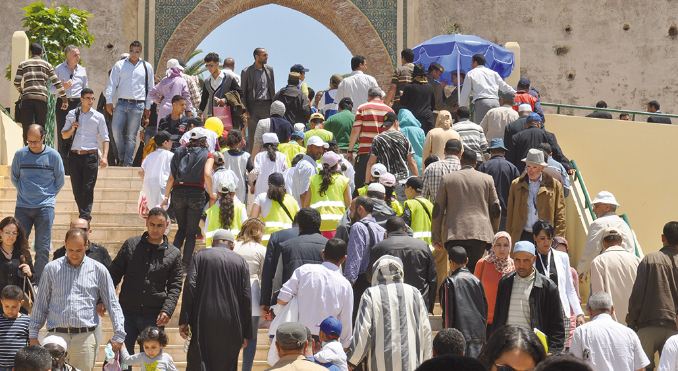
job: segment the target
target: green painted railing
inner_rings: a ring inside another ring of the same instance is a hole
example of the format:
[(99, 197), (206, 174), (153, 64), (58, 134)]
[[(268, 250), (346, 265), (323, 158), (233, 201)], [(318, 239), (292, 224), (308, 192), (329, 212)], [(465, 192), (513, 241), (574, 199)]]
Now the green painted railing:
[(599, 108), (591, 106), (583, 106), (566, 104), (554, 103), (549, 103), (543, 102), (540, 104), (544, 107), (551, 107), (556, 108), (556, 113), (559, 114), (561, 113), (561, 109), (569, 109), (591, 111), (598, 111), (614, 113), (626, 113), (631, 115), (631, 119), (635, 122), (636, 115), (643, 116), (650, 116), (665, 117), (674, 118), (678, 119), (678, 114), (654, 113), (641, 111), (625, 110), (621, 109)]

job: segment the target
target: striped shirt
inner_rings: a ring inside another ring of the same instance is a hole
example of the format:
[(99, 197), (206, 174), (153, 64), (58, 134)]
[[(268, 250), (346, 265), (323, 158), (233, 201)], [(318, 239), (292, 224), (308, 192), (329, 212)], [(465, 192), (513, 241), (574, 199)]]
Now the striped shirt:
[(374, 99), (358, 107), (353, 125), (353, 128), (360, 128), (360, 132), (358, 142), (359, 143), (358, 154), (369, 154), (373, 140), (380, 132), (385, 131), (381, 127), (384, 121), (385, 115), (389, 112), (394, 112), (391, 108), (383, 103), (380, 99)]
[(507, 324), (525, 327), (529, 329), (531, 328), (530, 320), (531, 316), (529, 300), (530, 294), (534, 284), (536, 274), (534, 269), (529, 276), (524, 278), (519, 276), (518, 274), (515, 274), (511, 293), (507, 323)]
[(432, 353), (432, 334), (426, 305), (418, 289), (402, 282), (404, 274), (399, 258), (385, 256), (377, 261), (372, 280), (373, 286), (367, 289), (361, 298), (355, 324), (352, 343), (347, 354), (349, 363), (356, 366), (367, 356), (369, 371), (413, 371), (425, 360), (430, 358)]
[(67, 98), (63, 86), (51, 64), (37, 56), (33, 57), (20, 63), (18, 67), (14, 81), (14, 85), (21, 94), (21, 99), (30, 99), (34, 100), (47, 101), (48, 95), (48, 90), (47, 83), (48, 81), (57, 88), (58, 94), (61, 98)]
[(382, 133), (376, 136), (373, 140), (371, 150), (371, 154), (377, 156), (377, 162), (385, 165), (388, 171), (395, 176), (396, 180), (405, 180), (409, 177), (408, 162), (408, 156), (414, 154), (413, 146), (400, 131), (394, 129)]
[(391, 84), (395, 84), (396, 88), (395, 95), (392, 102), (399, 102), (404, 86), (412, 82), (412, 75), (414, 64), (412, 63), (407, 63), (400, 66), (395, 69), (391, 82)]
[(106, 267), (87, 256), (77, 268), (68, 263), (66, 256), (46, 264), (39, 285), (37, 298), (34, 304), (30, 326), (30, 338), (38, 338), (38, 331), (46, 324), (47, 329), (77, 327), (93, 327), (99, 325), (99, 317), (96, 313), (97, 300), (101, 299), (110, 315), (114, 331), (112, 341), (124, 342), (125, 337), (123, 313), (117, 298), (113, 282)]
[(444, 160), (433, 163), (425, 169), (423, 177), (423, 188), (422, 195), (431, 200), (435, 200), (444, 175), (451, 173), (451, 172), (460, 170), (461, 166), (459, 158), (454, 155), (449, 155)]
[(29, 316), (20, 314), (19, 317), (12, 319), (5, 317), (4, 314), (0, 314), (0, 368), (12, 368), (14, 365), (14, 359), (17, 352), (28, 344), (28, 331), (30, 319)]
[(483, 162), (483, 155), (486, 151), (488, 147), (486, 136), (481, 126), (471, 121), (468, 120), (455, 123), (452, 128), (460, 135), (463, 146), (476, 152), (478, 161)]

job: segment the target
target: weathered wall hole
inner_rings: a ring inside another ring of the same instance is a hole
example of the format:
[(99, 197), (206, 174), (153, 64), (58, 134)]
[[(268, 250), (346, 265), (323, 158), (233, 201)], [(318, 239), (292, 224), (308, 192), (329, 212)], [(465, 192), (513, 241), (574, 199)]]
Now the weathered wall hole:
[(561, 56), (566, 55), (570, 50), (569, 46), (561, 45), (557, 45), (555, 46), (554, 47), (554, 51), (556, 55)]

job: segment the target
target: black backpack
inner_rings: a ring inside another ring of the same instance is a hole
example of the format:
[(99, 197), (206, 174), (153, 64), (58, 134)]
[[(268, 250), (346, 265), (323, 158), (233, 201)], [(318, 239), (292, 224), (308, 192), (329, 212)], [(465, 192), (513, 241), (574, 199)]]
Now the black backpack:
[(176, 164), (175, 185), (180, 185), (184, 184), (191, 185), (200, 185), (203, 183), (204, 175), (204, 168), (208, 155), (207, 149), (202, 147), (180, 147), (175, 154), (173, 160)]

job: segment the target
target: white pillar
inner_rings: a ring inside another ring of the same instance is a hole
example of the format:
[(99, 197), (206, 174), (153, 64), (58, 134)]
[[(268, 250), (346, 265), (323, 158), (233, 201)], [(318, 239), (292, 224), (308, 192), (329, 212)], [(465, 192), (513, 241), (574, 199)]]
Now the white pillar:
[(13, 83), (18, 65), (29, 57), (29, 39), (24, 31), (15, 31), (12, 36), (11, 53), (11, 79), (9, 88), (10, 106), (12, 113), (15, 115), (13, 103), (19, 98), (19, 94), (13, 85)]
[(514, 53), (514, 67), (510, 76), (505, 79), (508, 84), (514, 87), (517, 86), (518, 81), (520, 78), (521, 56), (520, 51), (520, 45), (516, 42), (506, 42), (504, 47)]

